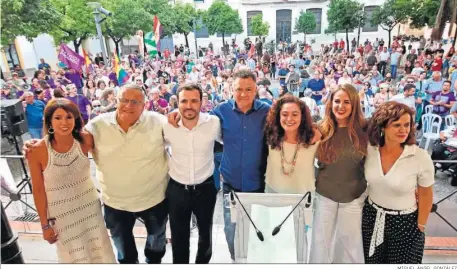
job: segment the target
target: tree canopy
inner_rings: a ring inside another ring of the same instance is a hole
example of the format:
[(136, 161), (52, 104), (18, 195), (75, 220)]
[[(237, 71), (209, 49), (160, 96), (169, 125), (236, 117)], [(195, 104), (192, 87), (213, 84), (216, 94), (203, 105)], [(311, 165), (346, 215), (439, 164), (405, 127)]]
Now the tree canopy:
[(1, 45), (7, 45), (13, 43), (16, 37), (20, 36), (24, 36), (29, 40), (31, 40), (42, 33), (47, 33), (52, 26), (60, 23), (60, 18), (56, 13), (54, 8), (48, 0), (2, 0), (1, 7)]
[(144, 8), (140, 3), (129, 0), (103, 0), (103, 7), (109, 10), (114, 14), (103, 23), (104, 28), (105, 28), (103, 32), (113, 40), (116, 45), (116, 49), (119, 51), (118, 43), (124, 38), (132, 36), (138, 31), (136, 30), (151, 31), (152, 25), (152, 20), (153, 16), (144, 10)]
[(200, 16), (200, 12), (195, 9), (194, 6), (189, 3), (184, 3), (179, 2), (174, 5), (173, 10), (173, 15), (175, 18), (175, 29), (176, 33), (184, 34), (186, 44), (189, 48), (188, 38), (188, 34), (194, 30), (194, 24)]
[(316, 19), (313, 13), (308, 11), (305, 12), (301, 9), (299, 17), (296, 18), (295, 23), (295, 30), (300, 33), (304, 33), (304, 41), (306, 44), (306, 35), (311, 33), (315, 31), (317, 25), (316, 20)]
[(380, 25), (384, 30), (388, 31), (389, 37), (388, 45), (390, 48), (391, 40), (391, 32), (394, 27), (400, 23), (405, 23), (407, 22), (413, 6), (411, 0), (388, 0), (379, 7), (375, 9), (372, 15), (371, 23)]
[(227, 3), (221, 0), (215, 0), (212, 4), (208, 10), (203, 14), (203, 23), (207, 26), (209, 35), (213, 35), (217, 33), (222, 34), (223, 40), (224, 45), (226, 40), (224, 39), (226, 34), (238, 34), (243, 32), (243, 28), (241, 23), (241, 19), (237, 10), (232, 9)]
[(58, 44), (62, 42), (73, 42), (76, 52), (79, 52), (79, 47), (83, 40), (91, 36), (95, 35), (96, 31), (93, 10), (86, 4), (91, 1), (81, 0), (50, 0), (55, 10), (57, 16), (61, 18), (60, 23), (54, 23), (48, 33), (53, 37), (55, 42)]
[(268, 35), (269, 30), (270, 26), (268, 22), (264, 22), (263, 19), (263, 15), (261, 14), (257, 14), (257, 15), (253, 17), (251, 21), (252, 33), (253, 35), (261, 37), (264, 36)]
[(328, 33), (335, 33), (341, 31), (346, 31), (346, 43), (347, 49), (349, 52), (349, 39), (348, 35), (349, 31), (358, 27), (364, 15), (363, 12), (363, 5), (354, 0), (331, 0), (329, 6), (327, 13), (327, 17), (329, 25), (326, 31)]

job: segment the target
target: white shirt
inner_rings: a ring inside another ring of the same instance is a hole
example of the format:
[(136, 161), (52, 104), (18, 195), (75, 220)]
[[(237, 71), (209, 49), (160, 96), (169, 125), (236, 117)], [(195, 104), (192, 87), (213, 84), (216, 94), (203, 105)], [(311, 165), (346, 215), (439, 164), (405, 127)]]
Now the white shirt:
[(412, 96), (404, 97), (406, 96), (402, 93), (394, 96), (389, 100), (391, 101), (395, 101), (399, 103), (405, 104), (406, 105), (415, 111), (416, 110), (415, 105), (415, 98), (416, 97)]
[(214, 171), (214, 155), (213, 150), (215, 141), (221, 141), (221, 130), (219, 118), (215, 116), (204, 113), (200, 113), (197, 125), (191, 131), (182, 125), (182, 121), (179, 122), (180, 128), (176, 128), (168, 124), (164, 125), (163, 132), (165, 141), (171, 148), (171, 156), (169, 156), (169, 174), (172, 179), (182, 184), (189, 185), (193, 185), (202, 183), (212, 175)]
[(390, 55), (390, 53), (388, 52), (381, 52), (379, 55), (380, 61), (387, 61), (389, 59)]
[(365, 176), (368, 183), (368, 195), (373, 202), (382, 207), (394, 210), (404, 210), (417, 207), (417, 204), (415, 192), (418, 185), (424, 187), (431, 187), (434, 183), (434, 166), (430, 156), (426, 151), (414, 145), (406, 145), (403, 152), (399, 158), (390, 169), (386, 175), (384, 175), (381, 164), (381, 159), (378, 147), (369, 145), (365, 165)]
[(310, 97), (305, 96), (305, 97), (300, 98), (300, 100), (304, 101), (306, 105), (307, 105), (310, 110), (312, 116), (318, 114), (319, 114), (319, 112), (317, 104), (315, 100)]
[(132, 212), (143, 211), (152, 207), (163, 201), (165, 197), (165, 192), (168, 182), (168, 167), (162, 132), (163, 121), (160, 115), (154, 112), (144, 111), (137, 122), (125, 133), (119, 126), (116, 119), (117, 111), (101, 114), (89, 122), (85, 127), (87, 131), (93, 135), (95, 144), (94, 157), (97, 167), (102, 194), (102, 198), (105, 204), (116, 209)]

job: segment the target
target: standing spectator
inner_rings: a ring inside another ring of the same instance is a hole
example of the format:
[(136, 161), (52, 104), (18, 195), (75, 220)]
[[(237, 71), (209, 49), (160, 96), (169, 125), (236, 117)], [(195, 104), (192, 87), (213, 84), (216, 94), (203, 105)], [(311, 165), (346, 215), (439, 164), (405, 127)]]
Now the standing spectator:
[(89, 119), (89, 115), (91, 115), (91, 104), (89, 100), (83, 95), (77, 93), (77, 89), (75, 85), (73, 84), (69, 84), (66, 88), (68, 95), (66, 98), (71, 101), (78, 106), (79, 110), (85, 123), (86, 125)]
[(444, 122), (444, 117), (448, 115), (451, 108), (456, 100), (455, 95), (454, 93), (450, 91), (451, 89), (451, 82), (447, 80), (443, 82), (442, 86), (442, 90), (439, 92), (435, 92), (432, 96), (431, 101), (430, 99), (430, 104), (433, 105), (433, 113), (438, 114), (439, 116), (443, 117), (443, 124)]
[(295, 67), (294, 65), (290, 65), (289, 68), (289, 72), (286, 76), (286, 77), (285, 81), (287, 85), (290, 92), (296, 97), (300, 96), (299, 95), (299, 90), (300, 74), (295, 71)]
[(45, 61), (42, 57), (40, 60), (40, 64), (38, 65), (38, 69), (41, 70), (42, 70), (46, 73), (45, 74), (49, 76), (51, 71), (51, 66), (47, 63)]
[(41, 139), (43, 130), (43, 121), (45, 105), (42, 101), (36, 100), (32, 92), (25, 92), (21, 99), (25, 101), (25, 115), (27, 119), (28, 126), (29, 132), (33, 140), (34, 139)]
[(384, 77), (386, 73), (385, 72), (387, 64), (388, 60), (389, 61), (391, 56), (386, 47), (384, 47), (382, 52), (379, 55), (379, 65), (378, 69), (381, 73), (383, 77)]
[(391, 101), (395, 101), (406, 105), (412, 109), (414, 112), (416, 109), (416, 102), (415, 93), (416, 89), (414, 84), (406, 84), (403, 89), (403, 93), (400, 93), (392, 97)]
[(397, 71), (397, 69), (400, 63), (400, 57), (402, 56), (401, 49), (402, 48), (398, 48), (394, 53), (393, 52), (390, 58), (391, 72), (393, 80), (394, 79), (396, 79)]

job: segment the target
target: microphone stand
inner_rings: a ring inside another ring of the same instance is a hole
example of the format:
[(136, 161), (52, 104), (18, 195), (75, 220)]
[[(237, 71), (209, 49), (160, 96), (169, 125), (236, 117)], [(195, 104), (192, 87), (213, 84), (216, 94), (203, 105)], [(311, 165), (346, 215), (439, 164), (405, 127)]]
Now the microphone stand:
[(258, 229), (252, 220), (250, 216), (244, 206), (241, 202), (239, 198), (236, 193), (232, 190), (231, 191), (232, 193), (236, 198), (242, 207), (245, 213), (248, 217), (251, 223), (255, 229), (257, 236), (259, 239), (259, 240), (263, 242), (264, 240), (264, 238), (262, 232), (259, 230)]
[(295, 206), (290, 212), (287, 216), (282, 222), (282, 223), (274, 228), (272, 232), (272, 236), (274, 236), (279, 233), (280, 230), (282, 226), (285, 222), (295, 210), (302, 201), (307, 197), (308, 197), (308, 202), (306, 205), (306, 207), (309, 207), (311, 203), (311, 192), (308, 191)]

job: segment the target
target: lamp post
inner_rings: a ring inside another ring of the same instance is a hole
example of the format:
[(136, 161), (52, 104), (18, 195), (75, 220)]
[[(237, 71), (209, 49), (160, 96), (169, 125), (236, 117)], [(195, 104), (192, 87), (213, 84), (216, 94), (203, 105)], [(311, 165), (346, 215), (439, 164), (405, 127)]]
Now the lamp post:
[(101, 19), (101, 13), (102, 13), (107, 16), (111, 16), (112, 14), (111, 12), (103, 8), (99, 2), (88, 2), (87, 5), (92, 8), (93, 8), (93, 12), (96, 26), (97, 34), (98, 37), (100, 41), (100, 45), (101, 47), (103, 60), (106, 66), (108, 64), (106, 51), (103, 37), (102, 32), (101, 24), (106, 18)]

